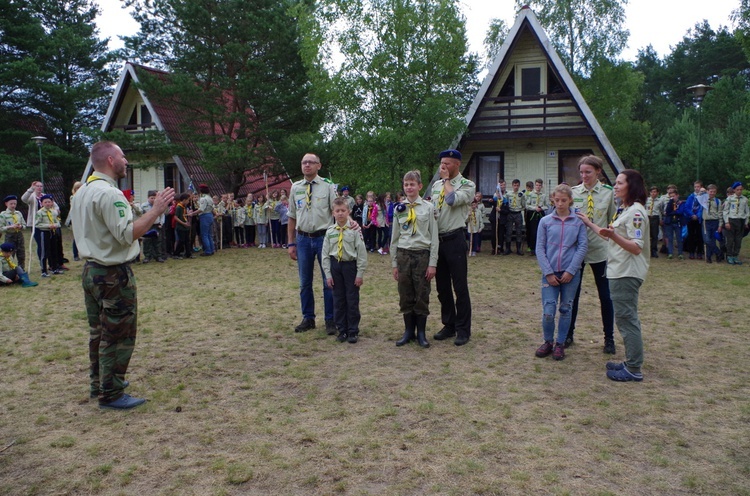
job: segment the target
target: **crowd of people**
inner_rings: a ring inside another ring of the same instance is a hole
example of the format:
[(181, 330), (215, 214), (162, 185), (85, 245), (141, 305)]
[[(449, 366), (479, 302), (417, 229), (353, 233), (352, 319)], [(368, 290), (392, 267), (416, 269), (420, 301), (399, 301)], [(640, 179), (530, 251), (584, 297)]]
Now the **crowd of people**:
[[(723, 201), (717, 197), (718, 186), (694, 182), (694, 191), (682, 202), (676, 186), (670, 184), (664, 197), (656, 186), (647, 191), (640, 173), (627, 169), (618, 174), (613, 187), (603, 180), (601, 158), (584, 155), (578, 165), (581, 182), (572, 187), (563, 182), (546, 195), (542, 180), (527, 183), (525, 192), (517, 178), (508, 191), (501, 179), (491, 200), (485, 199), (474, 183), (460, 174), (461, 154), (456, 149), (440, 152), (439, 176), (426, 197), (420, 195), (424, 186), (419, 171), (408, 172), (394, 201), (389, 193), (351, 196), (347, 186), (339, 192), (331, 181), (317, 175), (322, 165), (319, 156), (306, 153), (301, 162), (303, 179), (294, 183), (289, 192), (281, 189), (237, 199), (231, 194), (211, 196), (209, 188), (201, 183), (198, 194), (175, 194), (171, 188), (148, 192), (147, 201), (137, 205), (130, 192), (117, 189), (116, 180), (124, 176), (127, 160), (115, 143), (102, 142), (92, 149), (94, 172), (85, 183), (75, 183), (68, 220), (74, 229), (73, 257), (85, 261), (83, 284), (91, 329), (91, 392), (102, 408), (129, 409), (146, 401), (125, 395), (125, 374), (135, 337), (134, 286), (126, 276), (132, 262), (147, 263), (214, 255), (217, 250), (229, 248), (284, 248), (298, 265), (302, 319), (295, 332), (304, 332), (316, 327), (313, 283), (316, 259), (323, 275), (325, 330), (342, 342), (357, 343), (360, 331), (359, 288), (363, 285), (368, 253), (390, 254), (405, 330), (396, 347), (415, 341), (424, 349), (430, 346), (426, 333), (432, 278), (436, 281), (442, 327), (433, 337), (437, 342), (451, 338), (456, 346), (464, 346), (471, 338), (472, 310), (468, 284), (468, 258), (480, 252), (486, 216), (490, 225), (492, 254), (507, 255), (524, 255), (523, 242), (541, 267), (542, 344), (534, 354), (562, 361), (573, 343), (584, 269), (591, 266), (600, 302), (605, 354), (615, 354), (614, 327), (616, 322), (625, 346), (625, 361), (606, 363), (606, 376), (615, 381), (642, 381), (643, 347), (638, 309), (638, 293), (648, 271), (650, 258), (659, 257), (658, 238), (669, 259), (701, 259), (738, 265), (742, 238), (749, 231), (750, 213), (741, 182), (734, 183)], [(0, 213), (0, 230), (3, 235), (0, 283), (36, 286), (28, 277), (24, 229), (30, 226), (43, 277), (62, 274), (67, 270), (62, 243), (60, 209), (52, 196), (44, 193), (42, 183), (35, 181), (22, 197), (30, 212), (26, 218), (18, 209), (17, 195), (5, 196), (5, 211)], [(102, 309), (114, 288), (118, 291), (118, 307)], [(107, 208), (92, 208), (104, 199), (111, 203)]]

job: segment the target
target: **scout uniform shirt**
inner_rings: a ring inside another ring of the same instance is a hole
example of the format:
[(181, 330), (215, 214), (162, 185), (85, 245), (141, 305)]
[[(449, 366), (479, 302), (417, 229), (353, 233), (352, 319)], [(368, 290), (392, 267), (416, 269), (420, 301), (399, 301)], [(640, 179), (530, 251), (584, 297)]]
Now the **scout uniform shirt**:
[(509, 208), (511, 212), (516, 213), (521, 212), (525, 207), (525, 197), (524, 193), (520, 191), (515, 194), (512, 190), (506, 191), (505, 198), (507, 199)]
[(663, 213), (664, 204), (663, 197), (658, 197), (654, 200), (650, 195), (646, 201), (645, 207), (648, 217), (657, 217), (661, 220)]
[[(26, 223), (25, 219), (22, 213), (15, 209), (12, 213), (8, 208), (0, 213), (0, 234), (7, 232), (11, 232), (13, 233), (22, 231), (23, 227)], [(17, 224), (22, 226), (21, 228), (11, 227)]]
[(280, 202), (277, 200), (268, 200), (265, 205), (265, 207), (268, 211), (267, 215), (270, 220), (280, 220), (280, 215), (276, 208)]
[(206, 194), (202, 194), (199, 199), (198, 205), (198, 209), (201, 215), (208, 213), (214, 213), (214, 205), (213, 200), (210, 195)]
[[(394, 224), (392, 228), (392, 237), (390, 247), (393, 268), (397, 268), (397, 254), (399, 249), (408, 250), (430, 250), (428, 266), (437, 267), (439, 242), (438, 231), (438, 222), (435, 216), (435, 206), (418, 196), (411, 205), (407, 200), (394, 208)], [(400, 212), (399, 205), (404, 205), (404, 209)]]
[(750, 216), (750, 212), (748, 208), (748, 200), (744, 196), (730, 195), (725, 201), (723, 207), (723, 214), (724, 224), (729, 223), (729, 219), (743, 219), (746, 225), (748, 223), (748, 219)]
[(74, 236), (81, 258), (107, 266), (118, 265), (132, 261), (140, 252), (140, 246), (133, 238), (133, 213), (122, 191), (118, 188), (114, 179), (102, 173), (95, 171), (73, 197), (71, 208), (71, 214)]
[(480, 201), (477, 205), (476, 209), (471, 209), (470, 207), (467, 223), (468, 232), (473, 234), (480, 233), (484, 227), (484, 223), (485, 207)]
[(265, 203), (256, 202), (253, 208), (253, 219), (256, 225), (264, 225), (268, 223), (267, 213), (265, 207)]
[(722, 206), (721, 202), (718, 198), (714, 197), (714, 199), (707, 199), (705, 207), (703, 213), (703, 220), (706, 221), (716, 220), (721, 221), (722, 215)]
[(356, 278), (362, 278), (367, 265), (367, 250), (360, 233), (351, 229), (346, 225), (342, 227), (335, 224), (327, 229), (323, 242), (321, 263), (326, 279), (332, 279), (331, 268), (331, 257), (335, 257), (339, 262), (347, 262), (356, 260), (357, 271)]
[(16, 272), (16, 268), (18, 267), (18, 263), (14, 256), (10, 254), (7, 258), (0, 252), (0, 283), (5, 284), (12, 280), (7, 277), (2, 273), (7, 272)]
[(649, 222), (646, 209), (637, 202), (621, 211), (617, 212), (611, 226), (616, 233), (625, 238), (636, 242), (641, 249), (641, 253), (637, 255), (632, 254), (610, 239), (604, 242), (608, 244), (607, 273), (607, 279), (631, 277), (644, 281), (648, 271), (650, 261), (649, 256), (650, 236)]
[(529, 215), (532, 213), (537, 213), (536, 206), (540, 207), (543, 211), (538, 212), (541, 216), (545, 215), (546, 211), (550, 206), (547, 195), (548, 194), (541, 192), (532, 191), (525, 194), (525, 209), (529, 211)]
[(43, 207), (37, 211), (35, 218), (35, 223), (36, 229), (44, 231), (53, 231), (59, 228), (61, 224), (57, 213), (54, 209), (54, 207), (50, 209)]
[(327, 229), (331, 224), (333, 219), (332, 215), (333, 201), (337, 196), (335, 186), (328, 180), (317, 175), (309, 184), (304, 178), (292, 185), (290, 192), (288, 217), (296, 220), (296, 227), (298, 231), (313, 233)]
[[(612, 187), (597, 182), (590, 192), (583, 183), (572, 188), (575, 211), (582, 213), (591, 219), (593, 223), (600, 227), (607, 227), (616, 213), (616, 209)], [(588, 263), (597, 263), (607, 260), (607, 240), (600, 237), (589, 228), (587, 232), (588, 240), (588, 250), (583, 262)]]
[(431, 198), (437, 216), (438, 226), (438, 233), (443, 234), (459, 229), (465, 228), (470, 206), (475, 194), (476, 187), (473, 182), (464, 178), (459, 172), (450, 182), (454, 189), (453, 193), (449, 195), (444, 194), (444, 185), (442, 180), (438, 180), (433, 184)]

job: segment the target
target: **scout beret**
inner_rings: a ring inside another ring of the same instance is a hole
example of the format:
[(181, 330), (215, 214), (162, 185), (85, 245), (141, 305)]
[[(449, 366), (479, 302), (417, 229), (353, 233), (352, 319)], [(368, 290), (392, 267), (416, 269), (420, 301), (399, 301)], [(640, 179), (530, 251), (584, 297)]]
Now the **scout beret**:
[(49, 199), (54, 201), (53, 196), (52, 194), (45, 194), (41, 196), (40, 200), (42, 201), (46, 199)]
[(3, 201), (6, 203), (9, 201), (13, 200), (17, 200), (18, 199), (16, 195), (9, 195), (5, 197)]
[(7, 243), (2, 243), (0, 246), (0, 251), (9, 252), (15, 250), (15, 245), (11, 243), (5, 242)]
[(733, 189), (738, 187), (742, 186), (742, 183), (738, 181), (734, 183), (733, 182), (732, 187)]
[(438, 157), (439, 159), (446, 158), (451, 158), (460, 160), (463, 158), (462, 157), (461, 153), (457, 150), (453, 149), (452, 149), (441, 151)]

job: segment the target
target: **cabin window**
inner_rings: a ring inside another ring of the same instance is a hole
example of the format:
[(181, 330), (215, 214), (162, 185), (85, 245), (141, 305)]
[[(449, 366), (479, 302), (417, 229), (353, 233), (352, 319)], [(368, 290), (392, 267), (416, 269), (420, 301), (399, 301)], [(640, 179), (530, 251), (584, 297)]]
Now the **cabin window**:
[(165, 187), (173, 187), (178, 193), (182, 192), (181, 183), (178, 179), (178, 170), (175, 164), (164, 164), (164, 183)]
[(140, 108), (141, 113), (141, 117), (140, 124), (145, 125), (153, 123), (152, 118), (147, 106), (145, 105), (141, 105)]
[(497, 187), (498, 177), (503, 179), (504, 169), (504, 152), (494, 152), (496, 153), (474, 154), (470, 162), (470, 170), (477, 186), (477, 191), (482, 193), (484, 197), (491, 197), (494, 193)]
[(574, 150), (561, 150), (557, 153), (559, 157), (558, 162), (559, 181), (560, 183), (564, 182), (571, 186), (577, 185), (581, 182), (578, 167), (579, 160), (584, 156), (593, 154), (592, 149), (578, 149)]
[(541, 94), (541, 67), (529, 67), (521, 69), (521, 84), (522, 96), (533, 96)]

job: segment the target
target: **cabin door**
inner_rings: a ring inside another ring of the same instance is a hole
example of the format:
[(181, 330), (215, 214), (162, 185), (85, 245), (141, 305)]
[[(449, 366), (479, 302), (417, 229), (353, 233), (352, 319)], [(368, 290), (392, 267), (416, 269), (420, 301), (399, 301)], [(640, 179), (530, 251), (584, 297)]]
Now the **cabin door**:
[(527, 181), (533, 182), (539, 178), (543, 179), (545, 185), (546, 184), (545, 163), (545, 159), (546, 155), (544, 151), (526, 151), (517, 153), (517, 176), (521, 183), (521, 191), (525, 190), (525, 185)]

